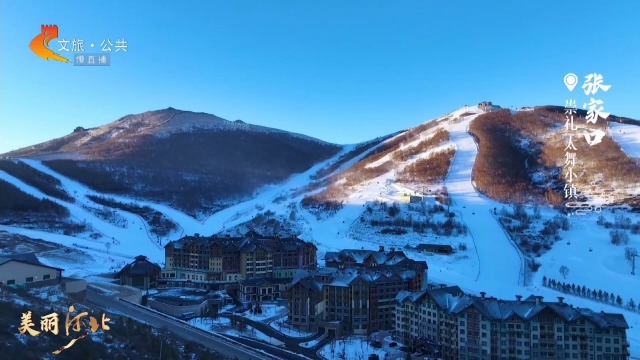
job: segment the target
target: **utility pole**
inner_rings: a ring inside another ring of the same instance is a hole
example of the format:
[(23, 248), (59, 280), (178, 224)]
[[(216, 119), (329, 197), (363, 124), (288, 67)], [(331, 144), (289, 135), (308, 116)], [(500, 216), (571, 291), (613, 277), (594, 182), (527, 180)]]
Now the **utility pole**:
[(637, 251), (635, 251), (631, 253), (632, 269), (631, 275), (635, 275), (635, 258), (638, 257)]
[(160, 348), (159, 360), (163, 359), (162, 358), (162, 351), (164, 339), (161, 335), (160, 337), (161, 341)]

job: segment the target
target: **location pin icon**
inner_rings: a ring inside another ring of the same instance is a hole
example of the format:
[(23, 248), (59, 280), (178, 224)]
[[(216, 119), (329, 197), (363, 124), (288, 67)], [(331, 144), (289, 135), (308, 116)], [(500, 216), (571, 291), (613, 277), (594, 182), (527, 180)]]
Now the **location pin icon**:
[(572, 73), (568, 73), (564, 78), (564, 82), (570, 92), (573, 91), (577, 84), (578, 80), (578, 76)]

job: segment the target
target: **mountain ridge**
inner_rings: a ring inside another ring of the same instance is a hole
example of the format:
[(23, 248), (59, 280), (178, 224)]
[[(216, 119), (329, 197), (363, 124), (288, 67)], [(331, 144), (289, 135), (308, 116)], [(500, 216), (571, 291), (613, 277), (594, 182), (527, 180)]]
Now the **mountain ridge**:
[(133, 137), (150, 135), (162, 138), (175, 133), (198, 131), (223, 131), (236, 130), (280, 134), (292, 136), (326, 145), (339, 145), (315, 138), (307, 135), (259, 125), (249, 124), (241, 120), (230, 121), (212, 114), (182, 110), (169, 107), (165, 109), (147, 111), (142, 113), (126, 115), (106, 124), (90, 128), (78, 126), (69, 134), (40, 143), (7, 152), (0, 156), (21, 157), (32, 157), (36, 158), (46, 156), (58, 158), (85, 159), (95, 159), (99, 154), (88, 156), (89, 148), (107, 145), (113, 142), (131, 142)]

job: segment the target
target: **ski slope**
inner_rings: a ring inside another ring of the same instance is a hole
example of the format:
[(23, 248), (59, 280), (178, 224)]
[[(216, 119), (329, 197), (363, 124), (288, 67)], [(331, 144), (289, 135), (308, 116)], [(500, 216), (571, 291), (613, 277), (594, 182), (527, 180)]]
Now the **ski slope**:
[(472, 171), (478, 151), (477, 146), (468, 131), (468, 127), (472, 120), (476, 118), (481, 111), (476, 108), (464, 112), (473, 112), (477, 114), (468, 116), (449, 128), (449, 133), (456, 147), (456, 153), (448, 176), (445, 182), (448, 192), (454, 203), (454, 209), (460, 212), (463, 220), (472, 235), (477, 252), (480, 259), (479, 273), (476, 281), (485, 288), (479, 291), (491, 292), (498, 296), (510, 286), (524, 285), (523, 278), (523, 262), (519, 253), (506, 235), (497, 221), (491, 213), (499, 204), (488, 199), (477, 192), (472, 182)]
[(621, 147), (626, 154), (640, 160), (640, 126), (610, 122), (609, 124), (610, 130), (610, 134), (613, 138)]
[[(108, 251), (114, 254), (119, 254), (132, 258), (137, 254), (144, 254), (154, 261), (163, 261), (164, 257), (164, 249), (152, 240), (147, 232), (146, 228), (142, 221), (134, 215), (123, 211), (118, 211), (122, 216), (126, 217), (130, 225), (126, 228), (117, 227), (99, 218), (78, 205), (64, 201), (58, 199), (44, 194), (37, 189), (8, 174), (4, 171), (0, 171), (0, 179), (7, 181), (20, 189), (26, 193), (38, 198), (44, 198), (57, 203), (67, 208), (70, 212), (71, 218), (78, 222), (87, 222), (93, 230), (101, 235), (100, 239), (84, 238), (77, 237), (77, 243), (92, 249), (97, 249), (97, 251)], [(110, 246), (109, 250), (106, 246)]]

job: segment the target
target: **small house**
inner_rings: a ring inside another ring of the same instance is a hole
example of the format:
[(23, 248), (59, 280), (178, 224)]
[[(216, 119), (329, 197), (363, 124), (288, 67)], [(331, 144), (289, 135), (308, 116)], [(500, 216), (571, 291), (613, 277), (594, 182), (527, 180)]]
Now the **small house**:
[(157, 281), (162, 271), (160, 266), (148, 260), (146, 256), (140, 255), (135, 257), (135, 260), (119, 271), (117, 275), (120, 280), (120, 285), (123, 285), (135, 287), (142, 289), (148, 289), (157, 287)]
[(61, 282), (63, 269), (58, 268), (42, 264), (34, 253), (24, 253), (22, 254), (4, 255), (0, 256), (0, 283), (6, 285), (11, 285), (18, 286), (27, 285), (31, 286), (36, 284), (41, 285), (50, 285)]
[(443, 254), (448, 255), (453, 253), (454, 252), (453, 248), (449, 245), (433, 244), (420, 244), (415, 248), (419, 252), (432, 253)]

